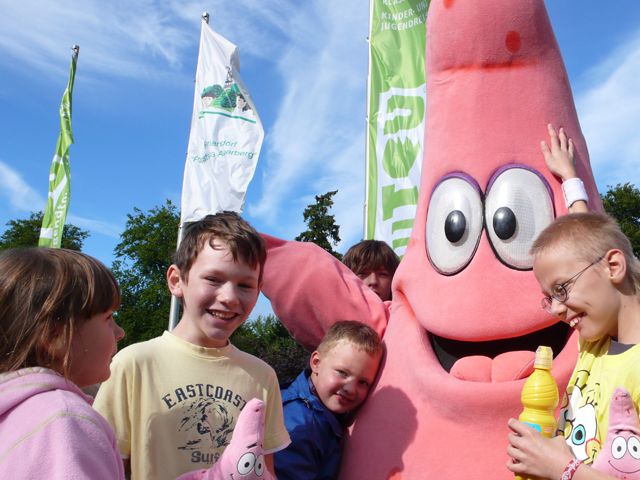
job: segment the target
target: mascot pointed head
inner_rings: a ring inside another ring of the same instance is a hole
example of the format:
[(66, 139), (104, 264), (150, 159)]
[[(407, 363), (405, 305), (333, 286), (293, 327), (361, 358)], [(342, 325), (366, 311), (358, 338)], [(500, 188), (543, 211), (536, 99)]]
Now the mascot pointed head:
[[(542, 0), (485, 0), (474, 2), (459, 0), (432, 0), (427, 25), (427, 123), (425, 131), (425, 151), (418, 208), (410, 244), (396, 276), (394, 298), (406, 298), (420, 324), (425, 328), (442, 366), (460, 378), (484, 381), (513, 380), (527, 374), (536, 346), (549, 343), (557, 356), (564, 348), (570, 332), (540, 308), (540, 289), (532, 272), (531, 244), (542, 229), (566, 211), (559, 181), (547, 171), (539, 142), (548, 138), (547, 124), (562, 126), (575, 144), (578, 175), (584, 180), (594, 208), (599, 208), (599, 199), (591, 171), (587, 150), (578, 122), (566, 71)], [(485, 373), (471, 372), (479, 355), (487, 358)]]

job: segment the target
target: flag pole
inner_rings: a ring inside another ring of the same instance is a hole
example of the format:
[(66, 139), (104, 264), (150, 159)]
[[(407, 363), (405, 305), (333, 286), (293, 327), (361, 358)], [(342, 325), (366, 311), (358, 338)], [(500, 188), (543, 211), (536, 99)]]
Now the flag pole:
[[(179, 320), (180, 308), (180, 303), (178, 298), (173, 295), (172, 294), (171, 299), (169, 317), (169, 331), (173, 330), (177, 324)], [(180, 222), (178, 231), (177, 242), (176, 248), (178, 248), (182, 240), (184, 231), (182, 222)], [(201, 18), (205, 23), (209, 24), (210, 14), (206, 11), (202, 13)]]
[(43, 216), (38, 242), (38, 246), (54, 248), (60, 248), (70, 199), (70, 177), (69, 148), (74, 142), (71, 123), (72, 115), (72, 96), (79, 50), (79, 45), (72, 45), (72, 57), (68, 82), (62, 97), (60, 108), (60, 131), (56, 145), (56, 149), (53, 157), (49, 175), (49, 185), (47, 201)]

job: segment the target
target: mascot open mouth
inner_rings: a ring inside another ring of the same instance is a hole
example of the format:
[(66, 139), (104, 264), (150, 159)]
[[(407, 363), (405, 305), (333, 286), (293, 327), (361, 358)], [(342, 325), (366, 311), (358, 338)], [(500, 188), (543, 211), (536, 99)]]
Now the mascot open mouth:
[[(429, 337), (434, 353), (443, 369), (450, 373), (456, 363), (468, 357), (477, 356), (487, 357), (492, 360), (500, 355), (512, 352), (531, 352), (531, 359), (533, 358), (533, 354), (539, 345), (551, 346), (555, 356), (560, 353), (565, 346), (570, 335), (569, 326), (562, 322), (558, 322), (548, 327), (522, 336), (488, 341), (472, 342), (449, 339), (429, 333)], [(523, 367), (520, 374), (525, 377), (531, 370)]]

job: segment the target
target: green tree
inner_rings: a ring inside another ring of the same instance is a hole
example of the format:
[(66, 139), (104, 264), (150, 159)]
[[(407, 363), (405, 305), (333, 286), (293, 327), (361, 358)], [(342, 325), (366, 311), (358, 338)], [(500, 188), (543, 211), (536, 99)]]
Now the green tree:
[[(11, 220), (6, 223), (7, 228), (0, 237), (0, 250), (19, 247), (28, 247), (37, 246), (43, 217), (43, 211), (31, 212), (29, 218), (23, 219)], [(64, 225), (61, 247), (63, 248), (80, 251), (83, 246), (84, 240), (89, 236), (89, 232), (78, 227), (68, 223)]]
[(328, 213), (333, 204), (333, 197), (337, 192), (337, 190), (328, 192), (322, 195), (315, 195), (315, 203), (307, 206), (303, 213), (304, 220), (307, 225), (307, 230), (296, 237), (296, 241), (312, 242), (324, 249), (340, 260), (343, 256), (332, 248), (340, 241), (339, 232), (339, 227), (335, 221), (335, 216)]
[(116, 258), (112, 267), (114, 274), (120, 285), (122, 299), (120, 308), (117, 314), (118, 321), (126, 333), (122, 346), (150, 339), (160, 335), (167, 327), (169, 319), (170, 298), (165, 275), (176, 247), (179, 218), (176, 207), (169, 199), (164, 204), (144, 212), (137, 208), (128, 217), (125, 229), (121, 236), (121, 240), (114, 250)]
[(607, 192), (601, 196), (605, 210), (609, 214), (617, 220), (622, 230), (628, 237), (632, 245), (636, 257), (640, 258), (640, 190), (629, 182), (624, 184), (618, 184), (614, 187), (608, 186)]
[(273, 367), (281, 384), (287, 384), (293, 381), (298, 374), (308, 365), (309, 353), (292, 338), (289, 333), (279, 320), (273, 314), (265, 317), (259, 316), (253, 320), (246, 322), (235, 331), (231, 338), (232, 343), (240, 349), (261, 359)]

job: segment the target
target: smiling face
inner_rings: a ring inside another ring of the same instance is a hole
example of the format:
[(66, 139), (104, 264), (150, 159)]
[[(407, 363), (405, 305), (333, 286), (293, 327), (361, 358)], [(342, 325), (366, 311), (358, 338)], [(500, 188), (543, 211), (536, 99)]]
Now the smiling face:
[(617, 337), (619, 298), (618, 292), (607, 277), (606, 258), (589, 266), (592, 262), (586, 260), (579, 256), (567, 246), (557, 245), (548, 247), (536, 256), (534, 262), (534, 272), (544, 295), (548, 297), (557, 285), (565, 284), (568, 295), (566, 301), (560, 302), (554, 299), (551, 305), (551, 313), (578, 331), (581, 339), (588, 341), (596, 341), (607, 335)]
[(169, 269), (167, 275), (169, 288), (172, 294), (182, 299), (183, 313), (181, 320), (174, 330), (176, 335), (196, 345), (213, 348), (218, 348), (227, 345), (229, 337), (246, 320), (258, 299), (260, 266), (252, 267), (240, 259), (234, 260), (226, 244), (218, 240), (214, 240), (212, 245), (206, 243), (193, 262), (186, 278), (181, 278), (179, 269), (173, 264)]
[(365, 399), (377, 373), (380, 360), (380, 354), (370, 354), (346, 340), (341, 340), (324, 352), (314, 351), (310, 360), (312, 372), (311, 378), (318, 396), (327, 409), (334, 413), (339, 414), (349, 412), (360, 406)]
[(71, 360), (69, 372), (69, 377), (76, 385), (83, 387), (105, 381), (110, 377), (110, 365), (112, 357), (117, 351), (117, 342), (124, 337), (124, 330), (115, 323), (112, 309), (108, 311), (96, 314), (81, 324), (75, 332), (71, 342)]

